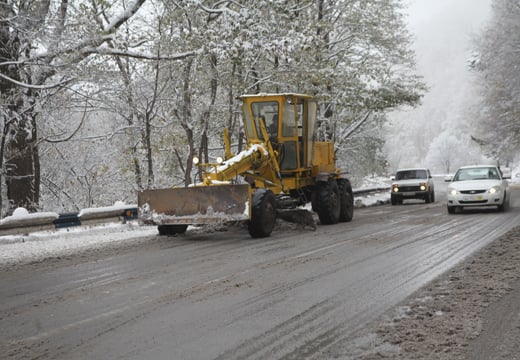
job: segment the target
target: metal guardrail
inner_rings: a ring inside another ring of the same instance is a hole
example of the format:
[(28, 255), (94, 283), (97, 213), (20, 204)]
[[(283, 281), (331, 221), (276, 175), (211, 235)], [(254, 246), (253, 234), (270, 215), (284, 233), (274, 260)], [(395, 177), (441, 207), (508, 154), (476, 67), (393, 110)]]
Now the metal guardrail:
[[(0, 220), (0, 236), (7, 235), (25, 234), (38, 231), (52, 230), (85, 225), (91, 225), (112, 222), (118, 222), (125, 223), (128, 221), (138, 219), (138, 207), (130, 205), (124, 208), (102, 210), (105, 208), (100, 208), (100, 210), (88, 212), (83, 211), (71, 213), (56, 214), (54, 213), (45, 213), (39, 216), (16, 219), (3, 223)], [(353, 190), (354, 197), (366, 195), (379, 192), (388, 191), (391, 187), (386, 187), (366, 188)]]
[(383, 186), (374, 188), (369, 188), (357, 189), (353, 190), (353, 195), (356, 196), (367, 195), (369, 194), (382, 192), (386, 191), (390, 191), (391, 187), (389, 186)]
[(137, 207), (130, 205), (126, 208), (110, 209), (91, 212), (83, 212), (58, 214), (46, 213), (42, 216), (21, 218), (15, 218), (7, 222), (0, 223), (0, 236), (7, 235), (23, 234), (37, 231), (52, 230), (77, 226), (98, 224), (108, 222), (120, 222), (125, 223), (131, 220), (137, 219), (138, 213)]

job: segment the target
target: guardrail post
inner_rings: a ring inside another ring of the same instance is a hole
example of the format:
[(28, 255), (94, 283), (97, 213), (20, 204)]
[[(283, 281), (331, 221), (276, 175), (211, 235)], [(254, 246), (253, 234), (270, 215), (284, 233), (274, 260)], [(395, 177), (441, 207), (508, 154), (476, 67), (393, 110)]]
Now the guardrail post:
[(124, 210), (123, 213), (123, 223), (125, 223), (130, 220), (134, 220), (138, 218), (138, 211), (137, 207), (133, 207), (135, 208), (129, 208)]
[(54, 225), (55, 225), (56, 229), (70, 227), (75, 226), (79, 226), (81, 225), (81, 221), (78, 217), (78, 213), (65, 213), (63, 214), (59, 214), (59, 217), (53, 221)]

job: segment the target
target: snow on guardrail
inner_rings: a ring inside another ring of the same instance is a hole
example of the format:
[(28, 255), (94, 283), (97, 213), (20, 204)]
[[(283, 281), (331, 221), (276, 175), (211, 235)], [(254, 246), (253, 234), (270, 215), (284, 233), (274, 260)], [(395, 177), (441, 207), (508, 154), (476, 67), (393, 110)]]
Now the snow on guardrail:
[(12, 215), (0, 220), (0, 235), (16, 233), (16, 229), (32, 228), (35, 230), (47, 230), (53, 228), (53, 221), (59, 217), (59, 214), (51, 212), (29, 213), (25, 208), (16, 208)]
[(17, 208), (12, 215), (0, 220), (0, 236), (5, 235), (9, 235), (62, 228), (74, 226), (87, 225), (108, 222), (124, 222), (137, 218), (137, 205), (120, 202), (116, 202), (113, 206), (102, 207), (98, 208), (90, 208), (84, 209), (77, 213), (70, 213), (60, 214), (49, 212), (29, 213), (25, 208)]

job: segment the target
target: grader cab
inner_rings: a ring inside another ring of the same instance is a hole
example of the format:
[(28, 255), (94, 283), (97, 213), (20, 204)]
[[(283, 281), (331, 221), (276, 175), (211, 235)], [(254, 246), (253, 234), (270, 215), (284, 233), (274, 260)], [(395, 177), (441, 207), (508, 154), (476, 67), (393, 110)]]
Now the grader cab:
[(138, 193), (138, 203), (140, 210), (140, 219), (145, 223), (158, 224), (159, 234), (172, 234), (185, 232), (188, 225), (243, 220), (248, 222), (248, 229), (251, 237), (268, 237), (273, 230), (277, 216), (285, 216), (292, 211), (301, 212), (303, 205), (311, 202), (313, 211), (317, 213), (321, 224), (332, 224), (350, 221), (353, 216), (353, 197), (350, 182), (335, 165), (334, 143), (316, 141), (316, 127), (317, 103), (308, 95), (289, 93), (285, 94), (261, 94), (241, 96), (246, 148), (236, 155), (232, 154), (228, 135), (225, 129), (225, 158), (211, 164), (199, 164), (197, 159), (193, 159), (203, 170), (202, 182), (189, 187), (148, 190)]

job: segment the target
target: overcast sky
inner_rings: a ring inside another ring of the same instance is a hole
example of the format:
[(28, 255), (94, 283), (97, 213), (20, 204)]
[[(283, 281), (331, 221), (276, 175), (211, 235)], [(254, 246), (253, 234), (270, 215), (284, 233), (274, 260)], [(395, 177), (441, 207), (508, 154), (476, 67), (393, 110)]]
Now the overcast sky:
[(440, 71), (448, 71), (465, 72), (465, 61), (471, 52), (471, 37), (480, 31), (490, 15), (491, 0), (405, 0), (409, 5), (409, 29), (414, 36), (419, 70), (430, 80), (436, 80), (429, 78)]

